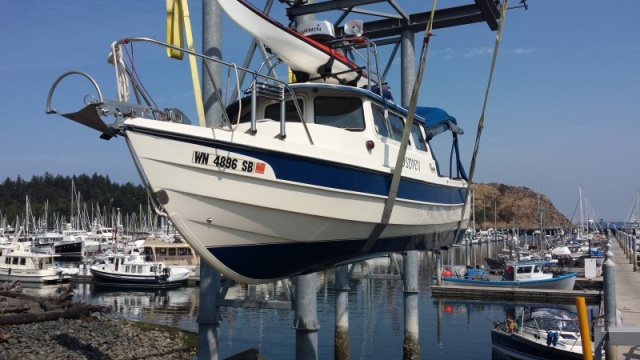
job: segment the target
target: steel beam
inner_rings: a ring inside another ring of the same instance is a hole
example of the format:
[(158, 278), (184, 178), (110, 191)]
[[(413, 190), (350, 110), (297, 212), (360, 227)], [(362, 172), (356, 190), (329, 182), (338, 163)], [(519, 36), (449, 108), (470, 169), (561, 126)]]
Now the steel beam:
[[(415, 33), (424, 31), (431, 15), (431, 11), (412, 14), (406, 14), (394, 1), (378, 0), (339, 0), (335, 1), (327, 1), (287, 8), (287, 16), (291, 17), (334, 10), (355, 11), (354, 7), (382, 2), (389, 2), (399, 15), (379, 20), (365, 22), (363, 36), (373, 40), (400, 35), (404, 30), (409, 29)], [(486, 22), (490, 29), (495, 32), (498, 28), (498, 20), (500, 15), (499, 0), (474, 0), (474, 4), (460, 6), (442, 9), (438, 9), (435, 14), (433, 28), (436, 29), (463, 25), (481, 22)], [(336, 37), (345, 35), (342, 28), (336, 27)]]

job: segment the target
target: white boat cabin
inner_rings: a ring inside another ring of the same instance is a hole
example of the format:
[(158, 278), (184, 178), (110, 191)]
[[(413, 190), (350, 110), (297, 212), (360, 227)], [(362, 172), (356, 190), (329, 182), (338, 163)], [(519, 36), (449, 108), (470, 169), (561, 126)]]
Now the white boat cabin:
[(508, 281), (539, 280), (542, 279), (549, 279), (553, 277), (552, 273), (545, 272), (546, 269), (545, 262), (541, 261), (542, 262), (521, 262), (523, 263), (512, 262), (506, 263), (503, 275), (504, 279)]
[(135, 274), (139, 275), (162, 274), (168, 271), (168, 267), (163, 262), (146, 262), (144, 256), (138, 253), (134, 253), (132, 254), (117, 254), (108, 256), (94, 260), (93, 266), (100, 270), (105, 271), (122, 274)]

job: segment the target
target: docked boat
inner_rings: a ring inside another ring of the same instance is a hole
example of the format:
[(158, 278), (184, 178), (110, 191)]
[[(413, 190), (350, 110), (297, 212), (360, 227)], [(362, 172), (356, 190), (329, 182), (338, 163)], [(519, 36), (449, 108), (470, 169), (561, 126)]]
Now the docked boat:
[(187, 280), (191, 271), (187, 267), (171, 266), (162, 261), (147, 261), (144, 255), (134, 252), (130, 254), (118, 253), (95, 258), (89, 268), (93, 278), (93, 282), (98, 285), (121, 287), (128, 287), (141, 289), (146, 288), (170, 288), (182, 286)]
[[(458, 155), (458, 137), (462, 132), (454, 118), (439, 108), (417, 107), (411, 127), (403, 128), (411, 113), (391, 99), (386, 91), (368, 76), (366, 89), (350, 80), (345, 82), (356, 86), (320, 82), (287, 83), (267, 75), (146, 38), (126, 38), (112, 44), (112, 59), (117, 69), (118, 100), (104, 100), (96, 83), (88, 74), (76, 72), (64, 73), (54, 84), (48, 96), (47, 113), (58, 113), (51, 106), (51, 99), (57, 85), (67, 75), (78, 74), (90, 80), (100, 95), (79, 112), (60, 115), (100, 131), (105, 139), (121, 135), (126, 141), (144, 184), (149, 189), (158, 211), (166, 215), (178, 231), (202, 259), (230, 278), (243, 283), (262, 283), (394, 252), (434, 249), (449, 246), (461, 240), (468, 225), (470, 211), (465, 203), (468, 187), (465, 173)], [(212, 127), (193, 126), (183, 110), (173, 109), (160, 110), (152, 103), (132, 103), (127, 101), (131, 89), (140, 95), (135, 99), (151, 99), (142, 77), (130, 81), (127, 74), (139, 75), (143, 64), (137, 61), (133, 72), (122, 55), (135, 42), (137, 54), (148, 45), (183, 51), (236, 74), (215, 85), (216, 89), (237, 88), (240, 75), (253, 79), (241, 99), (221, 105), (221, 114)], [(260, 39), (273, 50), (281, 39), (291, 40), (296, 46), (274, 52), (279, 55), (287, 50), (287, 61), (301, 63), (310, 44), (317, 45), (283, 30), (271, 20), (258, 26), (258, 31), (271, 34)], [(437, 161), (429, 143), (441, 133), (451, 134), (451, 156), (448, 161)], [(223, 8), (233, 17), (250, 10), (245, 1), (220, 1)], [(354, 69), (335, 69), (342, 77)], [(101, 116), (114, 116), (116, 122), (103, 121)]]
[(30, 243), (20, 242), (15, 239), (8, 243), (0, 244), (0, 281), (13, 281), (17, 280), (27, 283), (52, 283), (68, 281), (72, 275), (77, 273), (79, 269), (62, 268), (57, 265), (56, 261), (57, 255), (52, 254), (32, 252), (32, 248)]
[(95, 254), (99, 249), (101, 244), (90, 234), (86, 231), (77, 229), (67, 228), (62, 231), (62, 239), (53, 244), (52, 252), (61, 256), (70, 257), (82, 257)]
[(62, 241), (63, 237), (62, 233), (58, 232), (48, 231), (44, 231), (46, 232), (41, 232), (36, 234), (33, 239), (32, 245), (35, 250), (39, 252), (50, 252), (55, 244)]
[[(557, 274), (546, 271), (546, 261), (532, 261), (528, 262), (505, 262), (502, 277), (491, 277), (486, 275), (482, 269), (470, 269), (462, 276), (455, 276), (450, 272), (441, 278), (444, 285), (470, 286), (479, 287), (519, 288), (534, 289), (573, 290), (577, 273), (571, 272)], [(433, 280), (438, 279), (434, 275)]]
[(502, 353), (515, 359), (583, 359), (583, 346), (579, 326), (574, 314), (565, 309), (540, 307), (536, 308), (521, 307), (515, 319), (509, 319), (504, 322), (497, 322), (491, 332), (492, 347)]
[(145, 261), (161, 261), (165, 263), (169, 266), (178, 266), (188, 268), (190, 271), (190, 277), (199, 277), (199, 272), (200, 258), (186, 242), (169, 242), (149, 237), (141, 245), (142, 250), (141, 252), (145, 257)]

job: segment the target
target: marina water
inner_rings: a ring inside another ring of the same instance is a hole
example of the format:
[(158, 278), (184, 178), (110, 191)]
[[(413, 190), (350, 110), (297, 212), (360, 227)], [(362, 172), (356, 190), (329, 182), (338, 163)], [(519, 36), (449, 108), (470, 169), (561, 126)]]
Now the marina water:
[[(433, 273), (433, 260), (432, 253), (420, 253), (419, 282), (419, 323), (420, 355), (424, 359), (502, 359), (492, 351), (490, 332), (494, 321), (505, 321), (505, 303), (463, 301), (432, 298), (429, 287)], [(349, 334), (351, 359), (403, 359), (404, 317), (402, 279), (367, 279), (366, 274), (397, 274), (391, 258), (383, 257), (361, 263), (353, 270), (356, 275), (349, 282)], [(73, 284), (75, 293), (74, 300), (112, 307), (113, 311), (109, 316), (166, 325), (194, 332), (198, 330), (199, 288), (194, 286), (168, 290), (141, 291), (99, 287), (89, 284)], [(293, 328), (294, 310), (223, 307), (221, 311), (222, 319), (220, 324), (219, 355), (222, 359), (250, 348), (257, 348), (266, 359), (295, 359), (295, 332)], [(317, 275), (317, 314), (320, 325), (318, 333), (318, 359), (334, 359), (335, 300), (333, 271), (326, 271)], [(288, 301), (288, 295), (278, 283), (259, 285), (232, 285), (226, 299), (243, 299)], [(443, 252), (443, 263), (465, 264), (464, 246)], [(479, 265), (488, 252), (486, 243), (471, 246), (472, 265)], [(55, 293), (57, 285), (23, 289), (25, 293), (47, 295)], [(396, 256), (401, 268), (402, 256)]]

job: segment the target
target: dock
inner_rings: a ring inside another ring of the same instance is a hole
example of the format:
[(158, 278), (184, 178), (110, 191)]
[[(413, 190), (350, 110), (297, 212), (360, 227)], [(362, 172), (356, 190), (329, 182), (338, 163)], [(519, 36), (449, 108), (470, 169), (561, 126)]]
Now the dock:
[(539, 303), (558, 304), (575, 304), (575, 297), (584, 297), (588, 305), (601, 305), (602, 297), (603, 280), (601, 275), (594, 278), (585, 278), (583, 268), (568, 268), (567, 271), (578, 273), (573, 290), (541, 289), (506, 288), (492, 287), (449, 285), (431, 285), (431, 293), (433, 298), (440, 298), (466, 300), (475, 300), (493, 302)]
[(601, 292), (596, 290), (562, 290), (564, 291), (545, 289), (499, 288), (495, 287), (488, 288), (468, 286), (440, 285), (435, 285), (431, 287), (432, 298), (437, 298), (490, 301), (501, 302), (558, 304), (575, 304), (575, 297), (584, 297), (587, 304), (594, 305), (599, 305), (601, 301)]
[[(625, 254), (618, 241), (611, 237), (612, 251), (614, 255), (616, 292), (616, 302), (617, 308), (622, 312), (623, 327), (631, 327), (640, 328), (640, 301), (638, 301), (640, 294), (640, 273), (635, 271), (633, 265)], [(639, 340), (637, 344), (633, 346), (616, 346), (616, 356), (614, 360), (640, 359), (640, 333), (638, 333)]]

